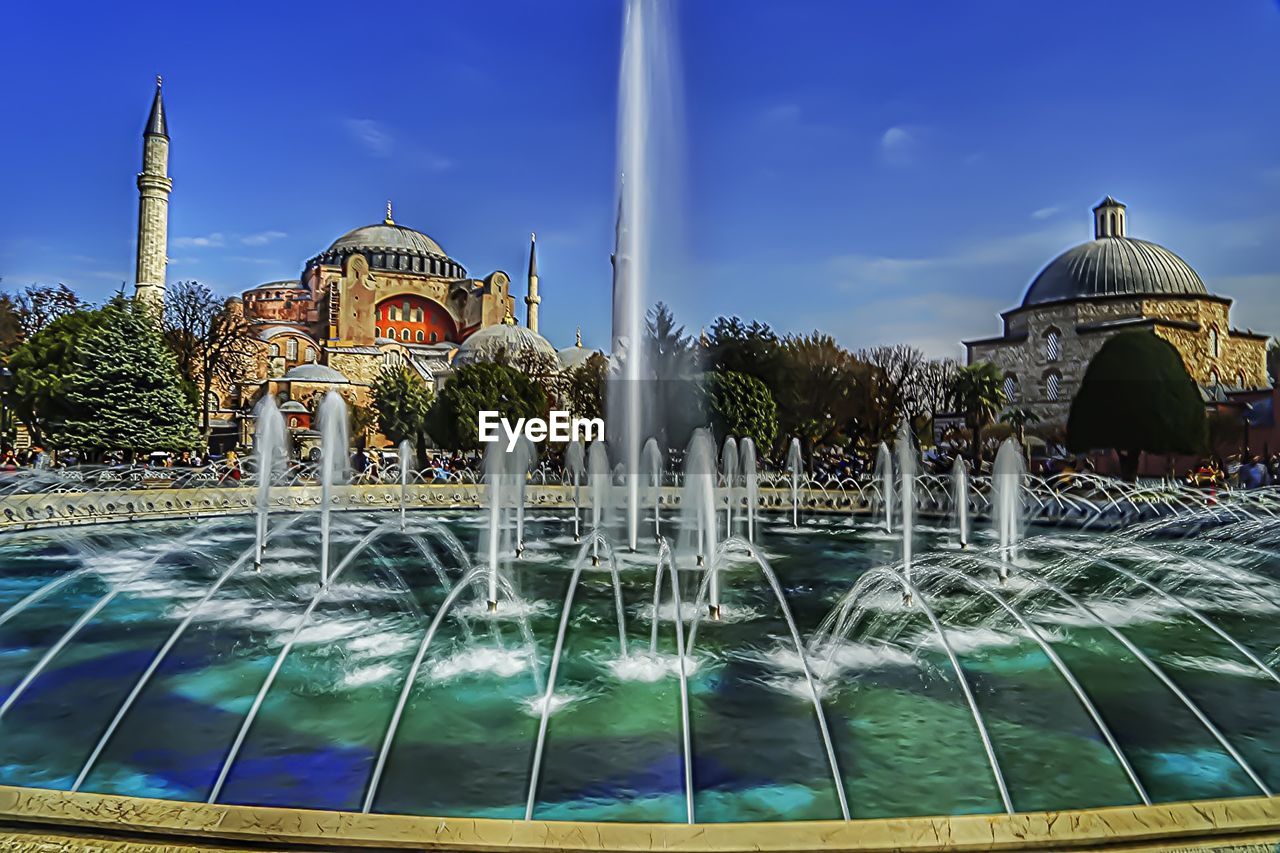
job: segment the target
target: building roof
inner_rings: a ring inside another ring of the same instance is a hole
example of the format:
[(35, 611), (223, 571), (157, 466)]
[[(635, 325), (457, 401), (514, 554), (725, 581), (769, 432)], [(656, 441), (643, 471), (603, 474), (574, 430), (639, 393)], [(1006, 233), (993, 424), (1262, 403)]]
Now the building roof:
[(1079, 245), (1059, 255), (1040, 272), (1027, 291), (1021, 307), (1065, 300), (1105, 296), (1129, 295), (1181, 296), (1190, 295), (1208, 295), (1202, 280), (1192, 268), (1172, 251), (1151, 242), (1127, 237), (1103, 237)]
[(279, 406), (279, 411), (284, 414), (304, 414), (309, 412), (305, 406), (297, 400), (289, 400)]
[(469, 336), (459, 347), (452, 364), (458, 366), (476, 363), (497, 361), (501, 357), (510, 362), (526, 351), (548, 357), (553, 360), (557, 359), (557, 352), (549, 341), (526, 327), (509, 323), (502, 323), (486, 327)]
[(255, 330), (256, 336), (261, 340), (268, 340), (274, 337), (284, 334), (289, 334), (296, 335), (314, 343), (315, 339), (309, 332), (296, 326), (282, 325), (271, 325)]
[(423, 233), (401, 225), (383, 222), (354, 229), (341, 236), (331, 244), (330, 251), (338, 251), (346, 249), (368, 249), (403, 252), (410, 254), (433, 255), (446, 258), (446, 252), (435, 240)]
[(167, 121), (162, 95), (162, 77), (156, 76), (156, 88), (144, 135), (153, 135), (168, 138)]
[(281, 381), (291, 381), (336, 384), (347, 384), (351, 381), (342, 373), (326, 365), (315, 363), (308, 363), (295, 366), (286, 372)]
[(1126, 206), (1110, 195), (1107, 195), (1100, 203), (1093, 208), (1095, 212), (1100, 209), (1106, 207), (1112, 207), (1125, 208)]

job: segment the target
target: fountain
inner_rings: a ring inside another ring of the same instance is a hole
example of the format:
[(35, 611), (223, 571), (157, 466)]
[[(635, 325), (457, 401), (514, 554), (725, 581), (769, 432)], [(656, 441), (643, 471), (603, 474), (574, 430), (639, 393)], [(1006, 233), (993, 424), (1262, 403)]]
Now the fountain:
[(406, 439), (399, 444), (399, 479), (400, 487), (399, 498), (400, 524), (402, 532), (406, 527), (406, 510), (408, 499), (408, 486), (411, 470), (411, 457), (414, 450), (410, 440)]
[(584, 474), (584, 449), (581, 441), (575, 440), (566, 446), (564, 466), (572, 485), (572, 498), (574, 507), (573, 518), (573, 540), (576, 544), (580, 540), (581, 485)]
[(900, 480), (901, 514), (903, 547), (902, 552), (903, 572), (909, 582), (911, 576), (913, 533), (913, 517), (915, 509), (915, 500), (914, 495), (917, 464), (915, 450), (908, 420), (904, 418), (900, 426), (896, 446)]
[(652, 501), (654, 517), (654, 533), (655, 541), (661, 542), (661, 497), (662, 475), (662, 454), (658, 447), (656, 439), (651, 437), (646, 441), (643, 451), (643, 467), (648, 470), (652, 494)]
[(952, 501), (954, 509), (957, 536), (960, 549), (968, 548), (968, 528), (969, 502), (970, 498), (967, 468), (962, 456), (957, 454), (952, 467)]
[(875, 478), (879, 485), (879, 496), (885, 534), (892, 534), (893, 507), (894, 509), (893, 462), (892, 455), (887, 445), (882, 442), (878, 448), (875, 471)]
[(286, 452), (284, 419), (278, 408), (274, 395), (267, 394), (255, 407), (255, 418), (256, 422), (254, 448), (257, 485), (257, 519), (254, 564), (254, 571), (261, 571), (267, 538), (271, 490), (275, 481), (283, 472)]
[(747, 539), (750, 543), (755, 541), (755, 518), (758, 501), (758, 475), (754, 441), (749, 437), (744, 437), (741, 444), (741, 469), (746, 497), (746, 510), (745, 514), (747, 529)]
[[(608, 513), (612, 491), (612, 472), (610, 468), (607, 445), (602, 441), (596, 441), (591, 444), (588, 450), (588, 485), (591, 498), (592, 518), (592, 525), (591, 529), (593, 534), (603, 529)], [(593, 566), (600, 565), (599, 548), (599, 538), (593, 535), (591, 561)]]
[(735, 499), (735, 482), (739, 472), (737, 446), (735, 439), (727, 436), (723, 444), (721, 459), (721, 474), (723, 478), (726, 508), (726, 539), (731, 538), (733, 534)]
[(331, 535), (331, 514), (334, 497), (333, 490), (335, 485), (347, 478), (349, 449), (347, 404), (336, 391), (330, 391), (325, 396), (320, 406), (318, 417), (321, 436), (321, 448), (319, 480), (321, 485), (320, 529), (320, 576), (322, 585), (327, 584), (329, 578)]
[(1000, 576), (1001, 582), (1008, 579), (1010, 565), (1016, 561), (1022, 516), (1022, 496), (1025, 474), (1025, 465), (1021, 449), (1012, 438), (1004, 440), (998, 449), (993, 469), (992, 487), (993, 493), (993, 517), (999, 540), (1001, 560)]
[(799, 528), (798, 510), (799, 506), (799, 487), (803, 466), (800, 443), (798, 438), (792, 437), (789, 447), (786, 468), (790, 478), (790, 482), (792, 513), (792, 525), (795, 530)]

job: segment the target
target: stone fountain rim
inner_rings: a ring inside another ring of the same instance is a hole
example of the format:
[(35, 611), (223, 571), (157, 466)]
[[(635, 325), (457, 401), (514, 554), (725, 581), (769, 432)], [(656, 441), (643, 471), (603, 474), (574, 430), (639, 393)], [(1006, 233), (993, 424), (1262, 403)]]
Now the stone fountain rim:
[(850, 851), (880, 853), (891, 851), (1085, 850), (1124, 844), (1126, 850), (1163, 850), (1171, 843), (1192, 850), (1198, 844), (1274, 843), (1280, 839), (1280, 798), (1254, 797), (1050, 812), (827, 821), (703, 824), (582, 822), (414, 816), (198, 803), (0, 785), (0, 841), (60, 841), (68, 850), (98, 842), (105, 834), (118, 840), (110, 849), (228, 850), (236, 843), (276, 849), (361, 848), (472, 851), (709, 851)]

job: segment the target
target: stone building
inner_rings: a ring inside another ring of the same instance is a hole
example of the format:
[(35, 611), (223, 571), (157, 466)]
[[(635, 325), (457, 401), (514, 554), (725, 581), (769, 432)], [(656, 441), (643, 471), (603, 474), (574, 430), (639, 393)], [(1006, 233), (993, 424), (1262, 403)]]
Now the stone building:
[(1230, 327), (1231, 298), (1211, 294), (1195, 270), (1168, 248), (1127, 235), (1127, 209), (1110, 195), (1094, 208), (1094, 239), (1070, 249), (1051, 261), (1034, 279), (1019, 306), (1002, 313), (1003, 331), (999, 336), (965, 341), (968, 363), (990, 362), (1004, 373), (1004, 389), (1010, 405), (1028, 408), (1050, 427), (1065, 425), (1071, 402), (1091, 358), (1110, 336), (1124, 330), (1147, 329), (1170, 342), (1180, 353), (1191, 377), (1203, 388), (1207, 399), (1222, 396), (1225, 392), (1269, 387), (1266, 360), (1267, 335)]
[[(290, 426), (309, 429), (317, 400), (330, 389), (340, 392), (352, 405), (368, 405), (372, 386), (384, 366), (406, 365), (436, 387), (448, 377), (455, 356), (461, 354), (459, 363), (508, 357), (525, 348), (555, 363), (555, 348), (538, 334), (539, 288), (535, 238), (531, 237), (526, 297), (527, 327), (513, 327), (516, 303), (509, 276), (500, 269), (474, 278), (429, 235), (396, 222), (389, 201), (383, 221), (349, 230), (303, 264), (299, 279), (269, 282), (249, 289), (233, 303), (243, 312), (260, 347), (254, 374), (234, 388), (212, 387), (203, 396), (221, 445), (248, 442), (252, 432), (251, 406), (265, 393), (290, 404)], [(172, 183), (168, 175), (170, 138), (159, 78), (144, 133), (143, 170), (136, 179), (140, 193), (135, 298), (162, 311), (165, 295), (168, 206)]]

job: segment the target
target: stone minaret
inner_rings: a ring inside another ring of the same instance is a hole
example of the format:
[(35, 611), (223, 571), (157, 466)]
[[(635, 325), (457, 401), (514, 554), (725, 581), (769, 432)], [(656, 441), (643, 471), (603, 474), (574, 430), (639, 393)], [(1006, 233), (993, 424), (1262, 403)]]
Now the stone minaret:
[(172, 186), (168, 173), (169, 139), (161, 88), (162, 80), (157, 76), (155, 94), (144, 134), (143, 167), (136, 180), (140, 195), (137, 240), (135, 299), (158, 308), (163, 305), (166, 279), (167, 253), (168, 201)]
[(1109, 237), (1122, 238), (1126, 236), (1126, 206), (1109, 195), (1093, 209), (1095, 217), (1095, 238), (1100, 239)]
[(536, 253), (536, 234), (531, 234), (531, 241), (528, 272), (528, 291), (525, 300), (527, 308), (527, 327), (536, 334), (539, 326), (539, 306), (541, 301), (538, 291), (539, 279), (537, 270)]

